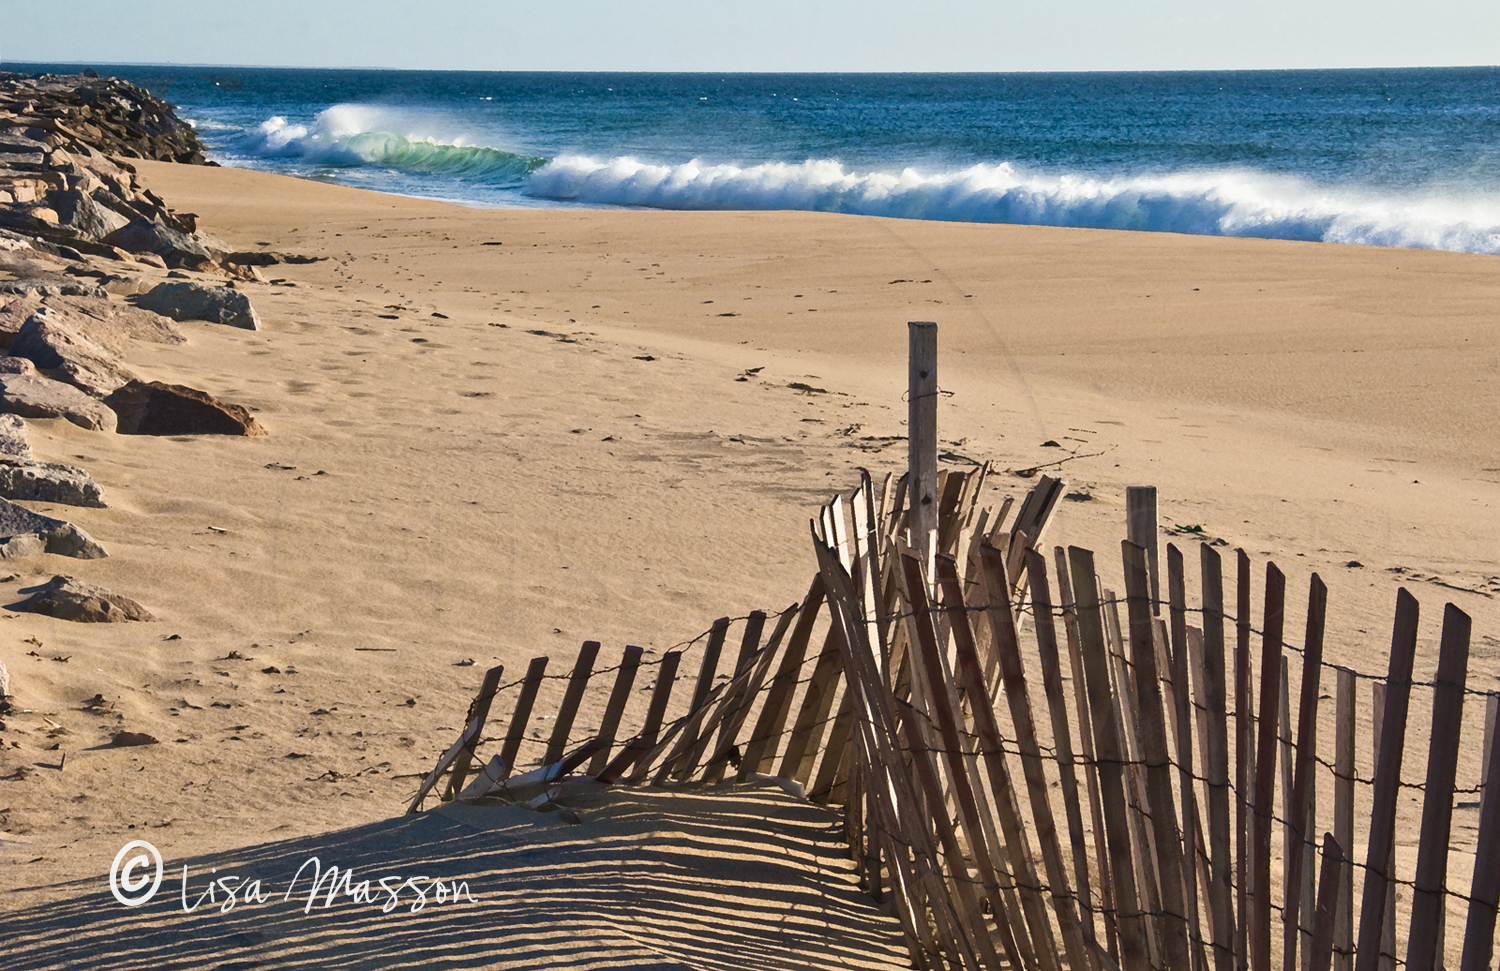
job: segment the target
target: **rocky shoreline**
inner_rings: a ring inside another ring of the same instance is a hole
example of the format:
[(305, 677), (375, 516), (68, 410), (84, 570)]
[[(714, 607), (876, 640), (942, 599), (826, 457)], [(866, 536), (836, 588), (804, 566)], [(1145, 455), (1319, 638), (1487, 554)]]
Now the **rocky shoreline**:
[[(135, 341), (171, 344), (186, 340), (176, 322), (194, 320), (257, 330), (260, 321), (245, 290), (266, 281), (260, 269), (286, 259), (269, 252), (237, 253), (199, 228), (196, 214), (176, 210), (138, 180), (132, 158), (211, 166), (191, 126), (176, 116), (174, 107), (129, 82), (93, 75), (28, 75), (0, 72), (0, 560), (49, 553), (88, 558), (108, 555), (100, 544), (70, 524), (27, 510), (11, 500), (106, 506), (103, 492), (84, 469), (35, 460), (26, 439), (26, 419), (61, 419), (102, 434), (264, 436), (265, 430), (248, 410), (192, 387), (139, 380), (124, 362)], [(127, 600), (128, 609), (94, 610), (60, 606), (66, 599), (53, 590), (22, 607), (73, 620), (149, 619), (150, 614)]]

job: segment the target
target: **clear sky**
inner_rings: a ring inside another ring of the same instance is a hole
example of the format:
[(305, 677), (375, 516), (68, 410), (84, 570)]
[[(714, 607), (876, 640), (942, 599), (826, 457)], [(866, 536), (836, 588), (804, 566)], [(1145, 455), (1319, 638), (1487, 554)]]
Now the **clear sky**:
[(26, 61), (498, 70), (783, 71), (1035, 71), (1500, 65), (1500, 2), (1493, 0), (923, 0), (468, 0), (262, 0), (234, 3), (211, 0), (0, 0), (0, 63)]

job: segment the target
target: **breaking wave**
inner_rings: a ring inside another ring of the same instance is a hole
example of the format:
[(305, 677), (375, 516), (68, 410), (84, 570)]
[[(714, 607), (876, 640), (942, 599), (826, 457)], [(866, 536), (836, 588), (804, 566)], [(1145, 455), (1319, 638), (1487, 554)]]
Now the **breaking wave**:
[(522, 192), (541, 199), (589, 204), (682, 209), (788, 209), (936, 220), (1023, 224), (1273, 238), (1500, 254), (1500, 200), (1485, 196), (1461, 199), (1437, 194), (1400, 196), (1324, 187), (1299, 179), (1228, 170), (1111, 178), (1030, 173), (1008, 163), (980, 164), (950, 172), (854, 172), (833, 159), (740, 166), (693, 161), (674, 165), (653, 164), (626, 157), (603, 160), (570, 154), (545, 163), (525, 180)]
[(466, 144), (463, 136), (448, 132), (429, 116), (407, 116), (395, 111), (352, 105), (338, 105), (321, 112), (311, 125), (294, 124), (277, 115), (241, 136), (234, 150), (252, 158), (287, 159), (322, 165), (346, 167), (379, 167), (413, 173), (474, 178), (493, 184), (518, 186), (526, 176), (546, 163), (547, 159), (513, 153), (490, 147)]

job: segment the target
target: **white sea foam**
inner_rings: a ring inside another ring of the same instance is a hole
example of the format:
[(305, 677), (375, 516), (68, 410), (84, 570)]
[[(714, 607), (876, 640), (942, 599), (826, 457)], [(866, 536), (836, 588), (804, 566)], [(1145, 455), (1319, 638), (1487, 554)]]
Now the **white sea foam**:
[(958, 171), (925, 173), (909, 168), (896, 172), (854, 172), (833, 159), (740, 166), (693, 161), (675, 165), (652, 164), (631, 158), (598, 159), (574, 155), (557, 157), (525, 180), (524, 192), (537, 198), (584, 203), (687, 209), (794, 209), (941, 220), (1009, 223), (1296, 239), (1493, 253), (1500, 253), (1500, 198), (1489, 196), (1463, 199), (1432, 195), (1397, 196), (1322, 187), (1301, 180), (1242, 171), (1210, 171), (1102, 179), (1076, 175), (1037, 175), (1006, 163), (976, 165)]

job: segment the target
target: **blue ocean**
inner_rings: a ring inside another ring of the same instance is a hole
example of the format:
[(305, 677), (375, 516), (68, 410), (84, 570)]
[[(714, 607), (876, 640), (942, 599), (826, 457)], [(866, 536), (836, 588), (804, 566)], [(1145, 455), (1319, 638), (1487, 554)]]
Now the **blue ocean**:
[[(88, 65), (134, 81), (180, 106), (219, 163), (482, 207), (641, 207), (683, 209), (796, 209), (925, 219), (1069, 226), (1288, 239), (1500, 253), (1500, 68), (1033, 74), (794, 74), (498, 73)], [(7, 69), (76, 71), (85, 65), (6, 65)]]

